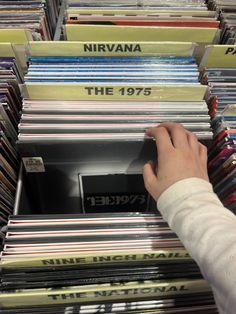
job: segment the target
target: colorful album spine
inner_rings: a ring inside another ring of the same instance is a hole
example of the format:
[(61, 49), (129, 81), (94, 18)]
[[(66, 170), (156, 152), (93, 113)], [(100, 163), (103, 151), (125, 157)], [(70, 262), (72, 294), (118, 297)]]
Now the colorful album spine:
[(235, 187), (235, 158), (233, 157), (235, 154), (235, 132), (236, 132), (234, 123), (236, 112), (235, 108), (236, 100), (236, 87), (235, 83), (236, 59), (236, 45), (212, 45), (207, 47), (205, 54), (200, 65), (200, 68), (202, 72), (201, 76), (204, 83), (209, 85), (209, 88), (206, 99), (209, 107), (209, 112), (212, 118), (212, 126), (214, 134), (214, 141), (209, 151), (209, 164), (208, 162), (209, 175), (215, 191), (218, 195), (224, 205), (234, 212), (236, 208)]
[[(22, 72), (17, 60), (16, 54), (13, 46), (11, 43), (1, 42), (3, 39), (1, 29), (0, 31), (0, 66), (3, 71), (9, 74), (1, 76), (1, 80), (2, 86), (1, 90), (0, 113), (0, 143), (1, 147), (0, 156), (0, 226), (7, 224), (8, 217), (13, 211), (15, 192), (16, 194), (17, 178), (19, 167), (19, 163), (18, 156), (15, 145), (15, 142), (17, 138), (17, 123), (19, 122), (20, 114), (19, 115), (22, 105), (18, 84), (21, 83)], [(9, 34), (9, 38), (11, 38), (12, 31)]]

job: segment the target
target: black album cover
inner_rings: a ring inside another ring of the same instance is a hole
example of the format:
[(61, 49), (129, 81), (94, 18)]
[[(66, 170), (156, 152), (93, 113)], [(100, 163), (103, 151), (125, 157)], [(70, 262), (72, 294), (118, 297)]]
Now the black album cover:
[(93, 174), (79, 175), (80, 187), (81, 191), (82, 207), (85, 213), (108, 212), (146, 212), (149, 207), (149, 196), (144, 186), (143, 179), (141, 174), (131, 174), (117, 173), (115, 174)]

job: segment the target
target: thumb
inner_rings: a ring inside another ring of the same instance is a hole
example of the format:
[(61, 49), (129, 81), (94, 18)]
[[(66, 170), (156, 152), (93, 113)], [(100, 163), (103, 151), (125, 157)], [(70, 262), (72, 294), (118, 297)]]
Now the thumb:
[(150, 161), (144, 165), (143, 170), (143, 175), (144, 183), (145, 187), (150, 194), (155, 198), (154, 195), (158, 192), (157, 189), (157, 176), (155, 172), (155, 166), (154, 162)]

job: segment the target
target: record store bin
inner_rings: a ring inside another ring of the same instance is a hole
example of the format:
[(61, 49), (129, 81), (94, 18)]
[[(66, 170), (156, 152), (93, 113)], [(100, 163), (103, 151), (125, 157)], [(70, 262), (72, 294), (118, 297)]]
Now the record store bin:
[(145, 189), (142, 176), (142, 168), (145, 162), (151, 159), (155, 159), (156, 153), (155, 143), (151, 140), (139, 141), (117, 141), (107, 142), (97, 141), (75, 144), (70, 143), (47, 145), (40, 145), (20, 147), (21, 151), (25, 150), (30, 157), (23, 159), (26, 166), (22, 163), (18, 182), (17, 195), (15, 205), (15, 214), (40, 214), (91, 213), (123, 211), (146, 212), (155, 208), (155, 202), (150, 198)]

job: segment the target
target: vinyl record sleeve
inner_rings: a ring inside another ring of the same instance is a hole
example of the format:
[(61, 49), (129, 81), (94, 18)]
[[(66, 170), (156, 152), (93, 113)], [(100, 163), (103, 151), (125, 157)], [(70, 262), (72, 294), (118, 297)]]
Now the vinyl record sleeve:
[(94, 212), (107, 211), (133, 211), (131, 210), (143, 212), (148, 211), (149, 201), (149, 196), (144, 186), (142, 176), (141, 174), (125, 174), (119, 173), (102, 175), (104, 174), (89, 174), (79, 175), (80, 189), (81, 191), (82, 207), (85, 213)]

